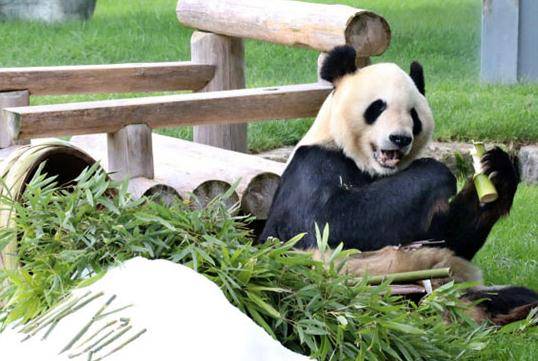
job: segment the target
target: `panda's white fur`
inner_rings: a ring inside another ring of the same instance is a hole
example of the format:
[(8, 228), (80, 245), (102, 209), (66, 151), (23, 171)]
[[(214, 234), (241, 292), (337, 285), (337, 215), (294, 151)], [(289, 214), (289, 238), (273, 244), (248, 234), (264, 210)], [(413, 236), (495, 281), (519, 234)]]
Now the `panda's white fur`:
[[(418, 90), (410, 76), (395, 64), (389, 63), (380, 63), (365, 67), (351, 74), (346, 74), (335, 82), (335, 89), (325, 100), (312, 126), (297, 146), (317, 144), (332, 144), (342, 149), (347, 156), (354, 160), (358, 168), (373, 175), (387, 175), (395, 173), (403, 169), (419, 156), (421, 151), (430, 140), (434, 127), (434, 121), (431, 109), (426, 99)], [(395, 150), (395, 145), (389, 140), (388, 135), (395, 133), (409, 135), (414, 139), (409, 146), (402, 150), (404, 155), (396, 166), (392, 168), (383, 167), (376, 159), (375, 153), (381, 150)], [(366, 124), (364, 114), (369, 105), (378, 99), (383, 100), (388, 106), (373, 124)], [(420, 134), (413, 136), (413, 120), (409, 111), (414, 108), (423, 124)]]

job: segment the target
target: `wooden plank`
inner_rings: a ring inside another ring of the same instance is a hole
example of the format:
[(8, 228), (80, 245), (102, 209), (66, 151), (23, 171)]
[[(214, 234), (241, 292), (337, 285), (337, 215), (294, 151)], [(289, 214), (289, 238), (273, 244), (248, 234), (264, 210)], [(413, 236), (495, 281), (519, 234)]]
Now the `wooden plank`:
[[(212, 33), (194, 32), (191, 39), (191, 57), (193, 62), (205, 64), (213, 64), (216, 68), (215, 74), (211, 81), (200, 91), (204, 92), (225, 90), (240, 89), (245, 88), (245, 76), (244, 47), (242, 39), (229, 37)], [(195, 126), (193, 130), (193, 139), (195, 142), (231, 150), (242, 152), (247, 152), (247, 123), (241, 124), (228, 124)]]
[(328, 51), (338, 45), (348, 44), (354, 47), (360, 57), (367, 57), (382, 54), (390, 44), (391, 34), (389, 25), (382, 17), (372, 12), (343, 5), (335, 5), (315, 4), (297, 1), (277, 0), (220, 0), (216, 1), (200, 0), (179, 0), (177, 7), (177, 15), (180, 22), (185, 25), (196, 29), (235, 37), (257, 39), (287, 45), (307, 47), (321, 51)]
[(108, 160), (109, 170), (113, 179), (120, 180), (138, 177), (145, 177), (150, 179), (154, 177), (153, 151), (152, 144), (152, 130), (145, 124), (132, 124), (124, 127), (118, 131), (113, 133), (109, 133), (107, 137)]
[(182, 125), (216, 124), (237, 123), (276, 119), (285, 119), (315, 116), (333, 87), (321, 84), (314, 83), (268, 88), (245, 89), (203, 93), (197, 93), (103, 101), (9, 108), (3, 109), (8, 125), (8, 130), (13, 138), (24, 139), (51, 136), (62, 136), (105, 132), (109, 133), (114, 132), (129, 124), (146, 124), (153, 129), (164, 127), (174, 127)]
[(481, 47), (481, 79), (486, 82), (495, 83), (504, 83), (508, 84), (517, 82), (518, 70), (518, 46), (519, 12), (519, 1), (509, 0), (483, 0)]
[(12, 68), (0, 68), (0, 91), (15, 90), (27, 90), (33, 95), (54, 95), (84, 93), (137, 92), (186, 90), (197, 90), (203, 88), (212, 78), (214, 74), (214, 66), (203, 64), (194, 64), (190, 62), (162, 62), (160, 63), (146, 63), (68, 66)]
[(18, 145), (27, 144), (27, 141), (19, 141), (12, 139), (8, 129), (8, 125), (7, 120), (4, 115), (1, 111), (1, 109), (9, 107), (25, 106), (29, 105), (29, 92), (25, 90), (23, 91), (0, 92), (0, 149), (6, 148), (10, 147), (14, 145)]

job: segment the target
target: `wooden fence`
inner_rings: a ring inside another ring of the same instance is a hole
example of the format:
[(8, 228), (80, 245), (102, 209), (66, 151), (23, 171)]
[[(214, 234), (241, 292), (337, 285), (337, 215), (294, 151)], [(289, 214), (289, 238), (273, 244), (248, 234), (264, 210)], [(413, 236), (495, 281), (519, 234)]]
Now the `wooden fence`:
[[(281, 44), (305, 47), (321, 52), (320, 57), (334, 46), (348, 44), (357, 50), (357, 64), (369, 64), (369, 57), (383, 53), (389, 45), (391, 36), (389, 25), (382, 17), (372, 12), (341, 5), (325, 5), (283, 0), (180, 0), (177, 7), (178, 18), (181, 23), (196, 29), (191, 37), (191, 61), (158, 63), (17, 68), (0, 68), (0, 108), (4, 108), (0, 115), (0, 149), (32, 139), (51, 136), (66, 136), (104, 132), (108, 133), (108, 158), (109, 170), (114, 171), (119, 178), (154, 177), (152, 129), (195, 124), (193, 141), (246, 153), (247, 145), (246, 122), (315, 116), (332, 87), (324, 82), (265, 88), (245, 89), (244, 37)], [(196, 93), (52, 105), (29, 106), (29, 96), (38, 95), (90, 93), (175, 91), (192, 89)]]

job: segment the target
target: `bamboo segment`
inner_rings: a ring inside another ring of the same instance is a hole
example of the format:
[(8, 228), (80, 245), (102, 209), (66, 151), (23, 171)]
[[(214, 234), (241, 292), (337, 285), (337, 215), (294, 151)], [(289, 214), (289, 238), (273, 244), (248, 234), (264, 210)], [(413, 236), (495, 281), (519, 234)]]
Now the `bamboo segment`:
[(485, 152), (485, 145), (481, 142), (474, 142), (474, 149), (471, 150), (471, 155), (473, 159), (473, 165), (475, 172), (473, 179), (478, 196), (481, 203), (490, 203), (494, 201), (498, 198), (498, 194), (495, 187), (489, 178), (483, 172), (481, 163), (481, 159)]
[(306, 47), (320, 51), (328, 51), (336, 46), (346, 44), (353, 46), (356, 50), (359, 57), (366, 57), (382, 54), (390, 44), (391, 34), (389, 25), (384, 18), (370, 11), (364, 10), (342, 5), (335, 5), (315, 4), (297, 1), (277, 0), (220, 0), (216, 1), (202, 0), (179, 0), (177, 7), (177, 15), (180, 22), (185, 25), (200, 30), (241, 38), (247, 38), (294, 46)]
[(424, 270), (418, 271), (406, 272), (372, 276), (367, 278), (367, 283), (372, 285), (379, 284), (387, 280), (392, 283), (405, 282), (410, 282), (422, 280), (427, 279), (438, 278), (442, 278), (449, 277), (450, 273), (450, 268), (439, 268), (437, 269)]

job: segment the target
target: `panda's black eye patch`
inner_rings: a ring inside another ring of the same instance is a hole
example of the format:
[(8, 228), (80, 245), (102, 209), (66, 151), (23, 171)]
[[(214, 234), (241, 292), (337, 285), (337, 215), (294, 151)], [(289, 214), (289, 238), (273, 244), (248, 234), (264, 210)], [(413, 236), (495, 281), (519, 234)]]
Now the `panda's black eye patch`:
[(368, 106), (364, 113), (364, 117), (367, 124), (373, 124), (382, 112), (387, 108), (387, 104), (382, 100), (381, 99), (377, 99)]
[(422, 123), (415, 109), (413, 107), (410, 112), (413, 122), (413, 135), (418, 135), (422, 130)]

